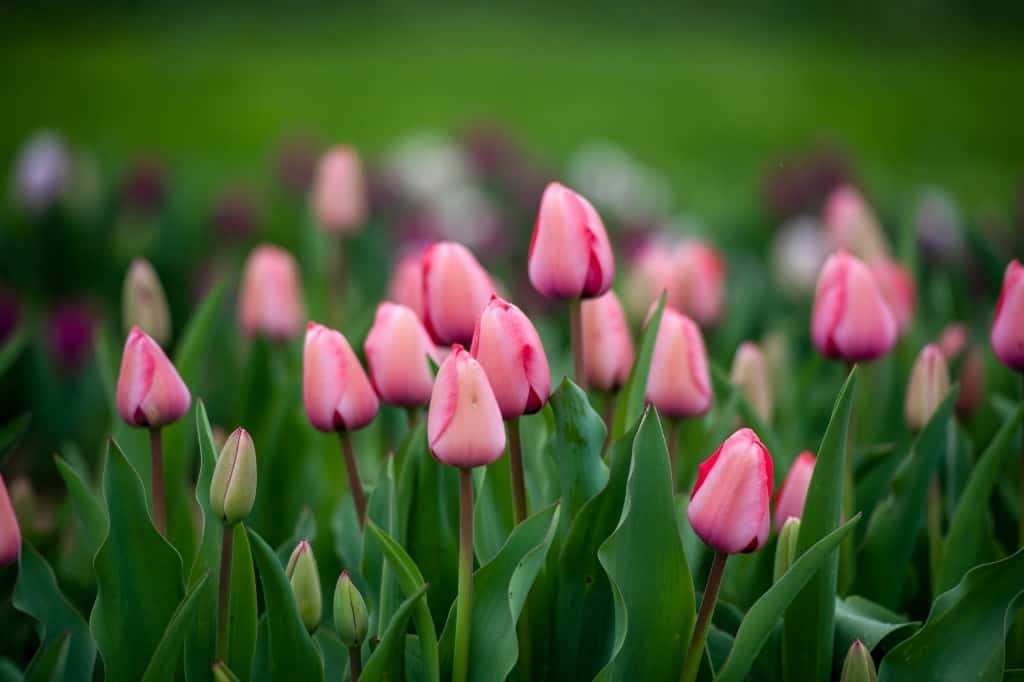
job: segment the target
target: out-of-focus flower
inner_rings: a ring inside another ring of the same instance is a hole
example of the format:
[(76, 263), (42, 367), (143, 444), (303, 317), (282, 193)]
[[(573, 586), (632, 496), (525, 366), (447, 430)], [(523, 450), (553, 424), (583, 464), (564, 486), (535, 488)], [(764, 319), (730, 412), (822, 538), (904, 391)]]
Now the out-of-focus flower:
[(835, 188), (850, 181), (852, 176), (848, 161), (838, 149), (823, 148), (782, 160), (771, 167), (764, 181), (764, 196), (769, 209), (779, 218), (786, 218), (807, 212), (818, 211), (826, 198)]
[(600, 297), (584, 300), (581, 305), (584, 357), (584, 367), (587, 385), (601, 391), (616, 391), (626, 383), (634, 361), (634, 344), (622, 305), (612, 289)]
[(317, 565), (310, 542), (302, 540), (297, 545), (292, 554), (286, 567), (286, 575), (289, 580), (296, 602), (301, 620), (309, 633), (313, 634), (319, 625), (322, 615), (322, 593)]
[(17, 204), (25, 211), (31, 213), (41, 212), (56, 203), (62, 196), (68, 185), (71, 169), (70, 155), (62, 139), (56, 134), (50, 131), (40, 131), (27, 138), (21, 147), (16, 158), (12, 181), (12, 193)]
[(0, 344), (6, 341), (14, 333), (18, 326), (20, 319), (20, 309), (17, 297), (15, 292), (0, 284)]
[(730, 380), (740, 391), (750, 406), (761, 420), (765, 422), (770, 422), (773, 409), (773, 391), (770, 373), (765, 357), (758, 345), (751, 342), (744, 342), (738, 348), (734, 357), (730, 376)]
[(588, 144), (579, 150), (570, 160), (568, 172), (569, 181), (604, 211), (608, 211), (619, 221), (627, 223), (640, 219), (665, 216), (669, 212), (672, 202), (671, 184), (664, 176), (635, 159), (623, 148), (609, 142), (597, 141)]
[(457, 343), (441, 366), (435, 381), (428, 414), (428, 440), (432, 453), (437, 460), (448, 465), (463, 468), (487, 465), (500, 457), (506, 445), (505, 430), (500, 409), (483, 367)]
[(916, 306), (916, 285), (910, 272), (900, 264), (891, 260), (880, 260), (870, 263), (869, 267), (874, 275), (895, 319), (900, 336), (906, 332), (913, 318)]
[(963, 261), (965, 250), (962, 222), (959, 212), (952, 198), (946, 193), (936, 190), (932, 190), (923, 194), (918, 202), (915, 219), (916, 233), (918, 244), (925, 256), (931, 260), (941, 264), (957, 264)]
[(210, 509), (225, 525), (233, 525), (243, 520), (250, 512), (254, 504), (257, 488), (257, 462), (255, 449), (251, 436), (244, 428), (239, 427), (227, 439), (220, 452), (212, 477), (210, 487)]
[(478, 248), (492, 244), (499, 231), (500, 222), (498, 213), (491, 200), (480, 188), (473, 184), (460, 184), (433, 198), (427, 209), (435, 231), (442, 239), (456, 241)]
[(0, 568), (16, 562), (20, 553), (22, 539), (20, 529), (4, 479), (0, 474)]
[(997, 304), (990, 336), (993, 350), (998, 358), (1008, 367), (1019, 372), (1024, 372), (1024, 265), (1015, 259), (1006, 267), (1002, 288)]
[(819, 352), (830, 358), (840, 358), (849, 362), (875, 359), (887, 353), (896, 342), (898, 329), (895, 318), (875, 278), (865, 264), (855, 257), (841, 251), (829, 257), (822, 269), (816, 290), (811, 322), (812, 339)]
[(122, 291), (122, 321), (126, 332), (137, 326), (162, 346), (168, 343), (171, 335), (171, 324), (169, 307), (157, 274), (152, 265), (145, 258), (136, 258), (128, 269)]
[(446, 345), (453, 343), (467, 343), (471, 341), (478, 317), (494, 292), (493, 284), (489, 276), (470, 251), (463, 245), (453, 242), (439, 242), (428, 247), (422, 256), (423, 302), (423, 319), (425, 327), (436, 343)]
[(712, 393), (706, 349), (699, 327), (689, 318), (675, 310), (666, 306), (663, 312), (654, 348), (646, 390), (646, 398), (663, 415), (678, 418), (689, 418), (703, 415), (709, 410), (712, 402)]
[(470, 163), (461, 149), (447, 137), (428, 131), (421, 131), (402, 138), (393, 149), (385, 161), (387, 171), (402, 193), (414, 202), (429, 203), (449, 189), (472, 182), (473, 175)]
[(673, 300), (673, 305), (703, 326), (713, 325), (721, 315), (724, 301), (725, 275), (725, 263), (718, 251), (707, 243), (696, 240), (687, 240), (680, 244), (673, 257), (673, 287), (670, 291), (669, 297)]
[(357, 231), (365, 223), (368, 203), (367, 188), (361, 159), (355, 149), (347, 146), (337, 146), (328, 150), (320, 160), (317, 170), (311, 198), (313, 211), (319, 226), (327, 232), (347, 234)]
[(165, 170), (162, 164), (153, 158), (139, 158), (130, 166), (123, 183), (122, 194), (124, 200), (128, 207), (141, 213), (148, 214), (154, 213), (162, 207), (167, 193), (167, 179)]
[(942, 331), (939, 336), (938, 345), (947, 361), (951, 361), (958, 357), (966, 348), (968, 343), (968, 330), (966, 324), (959, 322), (947, 325)]
[(304, 315), (301, 282), (297, 264), (291, 254), (279, 247), (265, 244), (257, 247), (250, 253), (243, 274), (239, 306), (239, 316), (243, 333), (248, 337), (262, 333), (277, 341), (287, 341), (299, 335)]
[(276, 166), (278, 179), (287, 190), (297, 195), (305, 195), (311, 186), (319, 153), (319, 145), (312, 139), (306, 136), (299, 135), (291, 138), (282, 143), (277, 152)]
[(847, 653), (841, 672), (840, 682), (876, 682), (877, 676), (875, 665), (870, 652), (859, 639), (854, 641)]
[(74, 373), (80, 370), (88, 360), (93, 346), (94, 329), (96, 321), (94, 312), (89, 304), (79, 301), (72, 301), (58, 305), (49, 316), (47, 327), (47, 336), (48, 346), (55, 363), (62, 371)]
[(905, 399), (905, 421), (912, 429), (921, 430), (930, 419), (950, 388), (949, 372), (944, 355), (936, 344), (928, 344), (918, 354), (912, 369)]
[(955, 406), (956, 414), (964, 419), (970, 418), (982, 404), (985, 392), (985, 370), (983, 354), (980, 348), (976, 346), (970, 349), (964, 357), (960, 370), (958, 380), (959, 388)]
[(776, 546), (776, 551), (773, 574), (773, 582), (777, 582), (788, 570), (797, 557), (797, 547), (800, 525), (800, 517), (788, 517), (778, 531), (778, 540)]
[(254, 197), (248, 190), (237, 187), (223, 191), (218, 197), (212, 209), (210, 219), (212, 224), (219, 235), (229, 238), (245, 238), (252, 234), (256, 229), (260, 220), (259, 211)]
[(690, 524), (696, 534), (715, 551), (730, 554), (753, 552), (763, 546), (768, 536), (770, 525), (769, 502), (773, 485), (773, 461), (768, 451), (751, 429), (740, 429), (727, 439), (710, 458), (700, 464), (687, 512)]
[(787, 222), (774, 238), (772, 246), (772, 262), (774, 275), (784, 293), (795, 298), (805, 296), (813, 292), (818, 275), (829, 251), (828, 243), (817, 220), (809, 217), (800, 217)]
[(335, 626), (342, 644), (349, 649), (359, 646), (365, 641), (368, 632), (369, 620), (366, 604), (358, 590), (352, 582), (347, 571), (343, 571), (339, 579), (335, 590), (333, 606)]
[(324, 432), (357, 430), (371, 422), (376, 415), (379, 407), (378, 398), (368, 378), (346, 338), (337, 331), (310, 321), (306, 334), (303, 361), (303, 398), (308, 418), (314, 427)]
[(858, 257), (868, 262), (889, 259), (889, 248), (887, 240), (873, 211), (859, 191), (849, 185), (843, 185), (832, 192), (825, 206), (823, 220), (826, 232), (834, 247), (849, 251)]
[[(665, 291), (669, 291), (670, 298), (674, 295), (672, 283), (674, 268), (672, 246), (662, 239), (652, 239), (641, 245), (632, 256), (626, 280), (625, 301), (634, 319), (642, 319), (654, 301)], [(666, 302), (671, 306), (674, 299)]]
[(138, 328), (132, 328), (126, 341), (117, 382), (116, 396), (119, 413), (126, 423), (133, 426), (156, 428), (175, 422), (186, 414), (191, 402), (190, 393), (174, 366), (157, 343)]
[(371, 383), (382, 401), (387, 404), (406, 406), (424, 405), (429, 402), (433, 383), (433, 376), (429, 362), (430, 358), (440, 364), (440, 355), (418, 317), (411, 309), (400, 304), (384, 302), (378, 305), (374, 322), (364, 343), (364, 347)]
[(391, 276), (389, 284), (389, 298), (394, 301), (411, 309), (420, 318), (424, 318), (423, 295), (422, 248), (408, 251), (399, 257)]
[(787, 520), (791, 518), (800, 519), (815, 466), (815, 457), (812, 452), (805, 451), (795, 459), (782, 485), (776, 494), (774, 518), (774, 525), (776, 532), (780, 532)]

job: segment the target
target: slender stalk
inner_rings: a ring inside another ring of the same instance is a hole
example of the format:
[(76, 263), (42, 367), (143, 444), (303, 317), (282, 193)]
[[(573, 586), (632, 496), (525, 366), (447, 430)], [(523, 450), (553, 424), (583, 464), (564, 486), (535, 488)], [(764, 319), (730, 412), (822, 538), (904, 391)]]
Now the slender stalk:
[(473, 494), (472, 469), (464, 468), (459, 470), (460, 476), (460, 539), (458, 577), (458, 589), (453, 672), (453, 682), (465, 682), (468, 674), (470, 635), (470, 620), (472, 604), (473, 574)]
[(930, 481), (927, 500), (927, 525), (930, 571), (933, 595), (937, 595), (937, 578), (941, 561), (942, 541), (942, 519), (941, 500), (938, 475), (934, 474)]
[(365, 523), (366, 509), (366, 501), (350, 432), (344, 430), (339, 432), (344, 460), (352, 496), (360, 527), (361, 529)]
[(166, 537), (166, 513), (164, 467), (161, 431), (161, 427), (152, 427), (150, 431), (151, 463), (152, 497), (152, 511), (154, 524), (159, 533)]
[(417, 406), (407, 406), (406, 411), (409, 430), (415, 429), (419, 422), (420, 414), (420, 408)]
[(603, 409), (603, 415), (606, 427), (606, 438), (602, 449), (606, 450), (610, 446), (612, 438), (612, 433), (615, 410), (618, 394), (614, 389), (606, 394)]
[(706, 584), (692, 638), (685, 662), (681, 682), (693, 682), (696, 678), (699, 670), (708, 630), (717, 600), (726, 562), (729, 555), (716, 551), (712, 563)]
[(522, 452), (519, 418), (517, 417), (508, 420), (506, 424), (508, 432), (511, 478), (516, 525), (523, 522), (527, 515), (527, 503), (524, 468)]
[(681, 419), (673, 417), (668, 417), (669, 424), (668, 441), (668, 453), (670, 468), (670, 480), (672, 484), (672, 489), (673, 495), (679, 489), (679, 482), (676, 478), (681, 469), (677, 462), (677, 449)]
[(220, 566), (216, 650), (217, 660), (223, 661), (227, 659), (230, 609), (231, 577), (233, 548), (233, 526), (224, 525), (222, 529), (222, 541)]
[[(843, 495), (841, 507), (843, 520), (853, 517), (855, 504), (855, 491), (853, 473), (853, 464), (854, 452), (856, 400), (854, 400), (849, 417), (843, 475)], [(853, 537), (847, 537), (840, 545), (840, 561), (837, 587), (841, 595), (845, 596), (847, 590), (853, 581), (855, 569)], [(847, 368), (847, 375), (855, 369), (857, 363), (849, 362)]]
[(574, 299), (569, 302), (570, 329), (574, 365), (574, 379), (577, 385), (586, 390), (586, 380), (584, 368), (584, 343), (582, 329), (581, 299)]
[(349, 648), (350, 677), (352, 682), (357, 682), (362, 672), (361, 651), (361, 645), (356, 645)]

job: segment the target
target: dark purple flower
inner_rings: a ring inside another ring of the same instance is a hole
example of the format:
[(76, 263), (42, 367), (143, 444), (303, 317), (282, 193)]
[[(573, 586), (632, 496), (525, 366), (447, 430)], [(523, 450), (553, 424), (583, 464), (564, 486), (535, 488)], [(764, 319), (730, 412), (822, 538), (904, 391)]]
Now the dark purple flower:
[(133, 162), (124, 180), (122, 196), (128, 207), (143, 213), (154, 213), (162, 207), (167, 192), (167, 180), (164, 167), (154, 158), (141, 158)]
[(20, 320), (20, 312), (18, 300), (14, 291), (0, 285), (0, 344), (4, 343), (16, 330)]
[(95, 319), (91, 306), (82, 301), (73, 301), (60, 304), (51, 311), (48, 321), (47, 339), (52, 358), (60, 370), (69, 373), (75, 373), (80, 370), (87, 360), (92, 348)]
[(278, 179), (287, 191), (300, 195), (305, 195), (311, 186), (320, 152), (320, 147), (312, 138), (300, 135), (290, 138), (283, 143), (278, 150), (276, 163)]
[(219, 235), (230, 238), (243, 238), (249, 236), (255, 229), (259, 221), (259, 212), (252, 193), (243, 188), (231, 188), (221, 193), (214, 205), (211, 216), (211, 222)]

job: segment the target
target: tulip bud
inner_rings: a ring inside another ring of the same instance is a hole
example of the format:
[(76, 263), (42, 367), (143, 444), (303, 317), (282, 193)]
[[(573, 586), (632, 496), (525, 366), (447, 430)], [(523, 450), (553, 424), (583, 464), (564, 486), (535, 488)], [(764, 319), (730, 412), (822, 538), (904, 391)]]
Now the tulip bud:
[(212, 478), (210, 492), (210, 509), (226, 525), (233, 525), (247, 517), (253, 506), (257, 488), (257, 463), (254, 445), (249, 433), (243, 428), (239, 427), (228, 438), (220, 452)]
[(304, 316), (301, 283), (297, 265), (290, 253), (276, 246), (262, 245), (253, 250), (247, 260), (242, 280), (239, 308), (240, 320), (243, 333), (249, 337), (261, 332), (276, 341), (287, 341), (298, 335)]
[(920, 430), (927, 423), (950, 388), (949, 372), (943, 354), (936, 344), (928, 344), (918, 354), (912, 369), (905, 400), (905, 421), (911, 429)]
[(773, 484), (773, 464), (770, 454), (752, 430), (744, 427), (730, 436), (709, 459), (700, 464), (697, 477), (688, 508), (688, 519), (695, 533), (717, 552), (728, 554), (754, 552), (766, 542), (770, 526), (769, 501)]
[(712, 391), (705, 345), (699, 328), (691, 319), (673, 309), (666, 307), (662, 316), (654, 348), (646, 390), (647, 401), (655, 406), (661, 414), (672, 417), (685, 418), (701, 416), (709, 410), (712, 402)]
[(457, 343), (439, 369), (434, 385), (428, 412), (428, 442), (435, 458), (445, 464), (465, 468), (490, 464), (501, 455), (505, 447), (505, 431), (500, 409), (483, 367)]
[(587, 385), (602, 391), (615, 391), (626, 383), (634, 361), (634, 344), (622, 305), (612, 289), (601, 296), (583, 301), (581, 305), (584, 357), (584, 367)]
[(963, 323), (953, 323), (946, 326), (940, 334), (938, 342), (939, 347), (947, 361), (952, 361), (962, 353), (966, 348), (968, 343), (969, 337), (967, 326)]
[(509, 419), (540, 411), (550, 395), (551, 380), (549, 367), (541, 340), (532, 323), (520, 309), (494, 294), (478, 320), (472, 341), (471, 354), (483, 367), (503, 417)]
[(424, 316), (423, 291), (422, 254), (418, 251), (402, 256), (397, 262), (389, 284), (389, 299), (409, 308), (422, 320)]
[(168, 304), (156, 272), (148, 261), (138, 257), (132, 262), (125, 279), (122, 291), (122, 312), (123, 322), (127, 331), (134, 327), (138, 327), (147, 333), (162, 346), (170, 340), (171, 324)]
[(785, 573), (797, 558), (797, 543), (801, 522), (799, 518), (790, 516), (783, 524), (777, 541), (773, 575), (773, 582), (777, 582)]
[(361, 160), (357, 152), (349, 146), (337, 146), (327, 151), (319, 162), (312, 192), (312, 208), (318, 224), (325, 231), (337, 233), (350, 233), (359, 229), (366, 219), (367, 207), (367, 191)]
[(494, 291), (493, 284), (487, 273), (465, 246), (452, 242), (439, 242), (431, 246), (424, 252), (422, 260), (423, 294), (423, 318), (425, 327), (436, 343), (444, 345), (455, 343), (470, 343), (477, 319)]
[(876, 216), (861, 194), (854, 188), (845, 184), (833, 191), (826, 202), (824, 213), (824, 221), (826, 232), (835, 247), (846, 250), (867, 261), (887, 259), (889, 255), (889, 247), (885, 236), (880, 227)]
[(433, 382), (433, 375), (428, 358), (439, 364), (440, 355), (419, 319), (413, 311), (405, 306), (384, 301), (378, 306), (374, 323), (364, 343), (370, 381), (382, 401), (387, 404), (406, 406), (426, 405), (429, 401)]
[(776, 532), (780, 532), (787, 520), (792, 518), (801, 519), (807, 493), (813, 474), (816, 459), (811, 452), (803, 452), (796, 458), (776, 495), (774, 525)]
[(703, 326), (713, 325), (720, 317), (723, 305), (725, 278), (725, 266), (722, 257), (712, 246), (692, 239), (680, 245), (673, 256), (673, 280), (670, 294), (674, 306)]
[(848, 651), (842, 667), (840, 682), (877, 682), (877, 671), (870, 652), (859, 640), (855, 640)]
[(730, 377), (730, 382), (738, 388), (755, 413), (762, 421), (767, 422), (771, 420), (773, 408), (772, 388), (769, 370), (765, 357), (760, 348), (753, 342), (744, 342), (738, 348), (734, 357)]
[(310, 321), (307, 329), (303, 359), (303, 398), (308, 418), (315, 428), (324, 432), (357, 430), (370, 422), (376, 416), (379, 406), (378, 397), (350, 345), (341, 333)]
[(0, 568), (16, 562), (20, 553), (22, 539), (19, 524), (12, 505), (4, 479), (0, 475)]
[(339, 577), (335, 592), (333, 605), (335, 626), (342, 644), (347, 648), (359, 646), (365, 641), (368, 631), (369, 619), (366, 605), (360, 593), (351, 580), (346, 570)]
[(998, 358), (1008, 367), (1019, 372), (1024, 372), (1024, 266), (1017, 259), (1007, 266), (1000, 295), (997, 304), (990, 337), (993, 350)]
[(970, 418), (976, 411), (981, 404), (984, 397), (985, 370), (983, 357), (980, 348), (974, 346), (966, 355), (961, 366), (958, 381), (959, 386), (955, 408), (956, 414), (962, 418)]
[(128, 425), (156, 428), (177, 421), (188, 411), (191, 399), (189, 391), (176, 370), (158, 344), (138, 328), (133, 328), (129, 334), (125, 344), (116, 390), (117, 404), (121, 416)]
[(611, 286), (614, 275), (614, 261), (610, 243), (604, 225), (595, 209), (586, 199), (561, 184), (552, 182), (548, 185), (543, 193), (529, 249), (528, 262), (529, 279), (535, 289), (543, 296), (560, 299), (592, 298), (605, 293)]
[(909, 326), (912, 319), (916, 305), (916, 287), (912, 275), (900, 264), (891, 260), (879, 260), (871, 263), (870, 268), (878, 283), (881, 292), (892, 312), (897, 326), (898, 334), (903, 334)]
[(298, 543), (293, 552), (286, 567), (286, 575), (290, 582), (302, 622), (310, 634), (316, 630), (320, 623), (322, 611), (322, 595), (317, 564), (311, 546), (308, 541), (304, 540)]
[(819, 277), (812, 313), (811, 332), (814, 344), (824, 356), (849, 361), (871, 360), (886, 354), (897, 341), (897, 325), (891, 309), (884, 299), (876, 280), (863, 262), (841, 250), (828, 258)]

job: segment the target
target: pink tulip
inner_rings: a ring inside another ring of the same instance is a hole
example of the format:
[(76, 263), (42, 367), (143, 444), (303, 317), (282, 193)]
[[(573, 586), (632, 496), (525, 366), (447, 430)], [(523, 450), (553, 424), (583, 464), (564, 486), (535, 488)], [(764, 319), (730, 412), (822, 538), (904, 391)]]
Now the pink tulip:
[(947, 361), (951, 361), (958, 357), (966, 348), (969, 340), (969, 333), (967, 327), (964, 323), (953, 323), (946, 326), (939, 335), (938, 345)]
[(713, 325), (720, 317), (724, 301), (725, 269), (724, 261), (716, 249), (703, 242), (693, 240), (682, 243), (677, 249), (673, 257), (673, 278), (669, 296), (672, 300), (671, 304), (703, 326)]
[(886, 354), (897, 341), (896, 321), (875, 279), (868, 268), (857, 258), (841, 251), (829, 256), (818, 279), (812, 315), (811, 332), (814, 344), (824, 356), (849, 361), (871, 360)]
[(792, 518), (801, 518), (806, 497), (813, 473), (815, 464), (815, 456), (810, 452), (805, 451), (799, 455), (793, 463), (783, 483), (775, 496), (774, 527), (776, 533), (780, 532), (787, 519)]
[(433, 376), (428, 358), (440, 364), (440, 355), (416, 314), (409, 307), (384, 301), (378, 306), (374, 323), (364, 343), (364, 349), (368, 365), (370, 381), (382, 401), (387, 404), (406, 406), (426, 405), (429, 401), (433, 384)]
[(612, 289), (600, 297), (584, 300), (582, 304), (582, 324), (584, 343), (584, 367), (588, 386), (604, 391), (614, 391), (624, 385), (632, 368), (634, 357), (634, 345), (621, 303)]
[(157, 343), (136, 327), (131, 330), (126, 341), (117, 382), (116, 397), (120, 415), (128, 425), (155, 428), (177, 421), (188, 411), (191, 399), (189, 391), (171, 362)]
[(389, 298), (397, 303), (405, 306), (412, 310), (422, 320), (424, 316), (423, 290), (422, 251), (408, 252), (399, 258), (391, 277), (389, 284)]
[(529, 249), (528, 264), (529, 279), (536, 290), (545, 297), (561, 299), (593, 298), (606, 292), (611, 286), (614, 275), (614, 261), (610, 243), (601, 219), (591, 204), (578, 194), (558, 183), (548, 184), (543, 194)]
[(891, 260), (879, 260), (871, 263), (870, 268), (878, 283), (883, 296), (889, 305), (897, 324), (899, 334), (903, 334), (908, 328), (913, 317), (916, 305), (916, 285), (910, 273), (900, 264)]
[(655, 343), (646, 390), (647, 399), (663, 415), (680, 418), (701, 416), (709, 410), (712, 402), (712, 392), (705, 346), (699, 327), (689, 318), (673, 309), (665, 307)]
[(919, 353), (913, 365), (905, 399), (905, 421), (912, 429), (919, 430), (925, 426), (950, 389), (949, 372), (945, 358), (938, 346), (934, 344), (928, 344)]
[(452, 242), (441, 242), (431, 245), (422, 256), (423, 309), (424, 325), (436, 343), (444, 345), (455, 343), (467, 343), (471, 341), (478, 317), (494, 291), (493, 283), (487, 273), (465, 246)]
[(245, 336), (250, 337), (262, 333), (277, 341), (286, 341), (294, 338), (299, 334), (304, 316), (301, 282), (297, 266), (292, 256), (286, 250), (270, 245), (263, 245), (254, 249), (247, 260), (242, 280), (239, 311), (242, 330)]
[(0, 475), (0, 567), (4, 567), (17, 561), (21, 547), (21, 533), (8, 492), (4, 479)]
[(435, 458), (444, 464), (464, 468), (487, 465), (501, 456), (505, 447), (505, 430), (500, 409), (483, 367), (462, 346), (454, 344), (451, 353), (440, 367), (433, 390), (428, 411), (428, 441)]
[(885, 236), (872, 209), (858, 190), (849, 185), (843, 185), (834, 190), (826, 202), (824, 212), (824, 222), (826, 233), (835, 248), (844, 249), (867, 261), (886, 260), (889, 256), (889, 247)]
[(303, 397), (308, 418), (315, 428), (324, 432), (357, 430), (372, 421), (378, 410), (379, 404), (377, 396), (349, 343), (341, 333), (312, 322), (308, 326), (305, 341), (303, 364)]
[(1019, 372), (1024, 372), (1024, 266), (1017, 260), (1013, 260), (1006, 269), (1002, 288), (997, 304), (990, 337), (993, 349), (997, 357), (1010, 368)]
[(632, 316), (637, 319), (642, 319), (654, 301), (665, 291), (669, 292), (668, 305), (675, 305), (673, 280), (674, 264), (674, 251), (660, 240), (652, 240), (641, 247), (630, 259), (630, 266), (626, 281), (625, 300)]
[(361, 160), (358, 154), (352, 147), (338, 146), (327, 151), (319, 163), (312, 192), (312, 206), (317, 222), (321, 228), (329, 232), (340, 233), (351, 233), (362, 227), (366, 219), (367, 207), (367, 191)]
[(547, 358), (540, 338), (533, 324), (520, 309), (494, 294), (481, 314), (476, 326), (470, 352), (484, 369), (504, 418), (509, 419), (540, 411), (550, 395), (551, 379)]
[(697, 478), (688, 507), (688, 517), (691, 527), (702, 540), (716, 551), (726, 554), (755, 552), (766, 542), (770, 525), (769, 502), (773, 485), (773, 462), (770, 454), (752, 430), (744, 427), (730, 436), (709, 459), (700, 464)]

